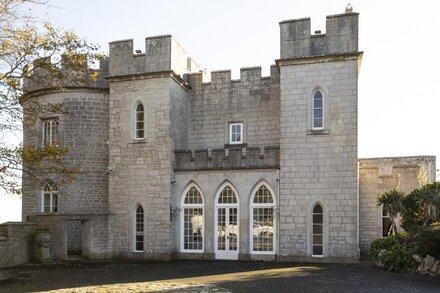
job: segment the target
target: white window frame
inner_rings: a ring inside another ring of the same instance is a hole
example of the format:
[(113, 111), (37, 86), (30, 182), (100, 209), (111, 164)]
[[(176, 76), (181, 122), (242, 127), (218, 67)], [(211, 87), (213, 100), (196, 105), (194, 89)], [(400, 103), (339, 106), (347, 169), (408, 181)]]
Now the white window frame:
[[(312, 236), (311, 240), (312, 244), (311, 250), (312, 248), (312, 257), (316, 258), (320, 258), (324, 257), (325, 237), (325, 221), (324, 217), (325, 211), (323, 206), (321, 203), (317, 202), (312, 207), (312, 230), (311, 232)], [(318, 205), (321, 207), (322, 211), (321, 216), (322, 214), (322, 224), (321, 222), (322, 228), (322, 234), (314, 234), (313, 231), (313, 227), (315, 224), (313, 217), (315, 215), (314, 210), (317, 205)], [(313, 248), (314, 244), (313, 237), (315, 235), (321, 235), (322, 237), (322, 254), (320, 255), (315, 255), (313, 252)]]
[[(138, 102), (135, 104), (134, 115), (134, 139), (137, 140), (144, 140), (145, 138), (145, 116), (145, 107), (143, 103), (142, 102)], [(143, 124), (143, 137), (138, 137), (138, 122), (142, 122)], [(142, 105), (143, 109), (142, 113), (143, 119), (142, 121), (138, 121), (138, 113), (137, 108), (138, 110), (139, 105)]]
[[(244, 134), (243, 127), (243, 123), (241, 122), (239, 123), (229, 123), (229, 143), (232, 144), (242, 144), (243, 142), (243, 132)], [(232, 140), (233, 132), (232, 133), (233, 126), (240, 126), (240, 140), (238, 141), (234, 141)]]
[[(59, 120), (56, 118), (52, 118), (50, 119), (46, 119), (42, 120), (42, 145), (44, 148), (44, 144), (57, 146), (59, 143)], [(49, 134), (47, 134), (46, 129), (46, 125), (48, 124), (49, 125), (48, 130), (49, 128)], [(54, 134), (54, 130), (56, 126), (56, 131)], [(48, 136), (46, 140), (46, 135), (48, 135)], [(56, 139), (56, 142), (52, 141)]]
[[(383, 203), (380, 207), (380, 216), (381, 214), (380, 221), (380, 238), (383, 238), (388, 237), (383, 235), (384, 225), (384, 219), (389, 219), (390, 221), (390, 216), (386, 215), (384, 212), (384, 206)], [(390, 226), (390, 229), (392, 229), (392, 226)], [(392, 233), (391, 234), (392, 236)]]
[[(135, 206), (134, 217), (134, 233), (133, 251), (136, 252), (144, 252), (145, 242), (145, 211), (144, 207), (140, 204), (138, 204)], [(138, 232), (137, 229), (137, 211), (139, 207), (141, 207), (143, 216), (142, 218), (143, 220), (143, 230), (142, 232)], [(142, 235), (142, 250), (137, 250), (136, 247), (137, 243), (137, 239), (136, 239), (138, 235)]]
[[(41, 200), (40, 205), (41, 203), (41, 210), (40, 208), (41, 213), (54, 213), (58, 212), (58, 204), (59, 200), (58, 195), (58, 189), (56, 185), (52, 183), (47, 183), (41, 192)], [(45, 211), (45, 194), (49, 194), (49, 211)], [(54, 197), (56, 197), (56, 201), (57, 203), (55, 207), (56, 207), (56, 211), (54, 211)], [(49, 187), (50, 189), (49, 191), (45, 191), (46, 187)]]
[[(256, 185), (251, 194), (250, 202), (249, 223), (249, 231), (252, 231), (249, 234), (249, 246), (250, 254), (268, 255), (272, 255), (276, 254), (277, 240), (277, 220), (275, 212), (276, 208), (276, 198), (275, 193), (271, 187), (265, 180)], [(253, 225), (254, 208), (273, 208), (273, 240), (272, 251), (253, 251)], [(256, 192), (264, 185), (268, 189), (271, 194), (274, 203), (253, 203)]]
[[(325, 99), (324, 92), (320, 89), (319, 88), (315, 90), (312, 95), (312, 102), (311, 100), (312, 105), (311, 109), (312, 115), (311, 114), (312, 122), (311, 120), (313, 130), (323, 130), (325, 127)], [(322, 126), (320, 127), (315, 127), (315, 110), (321, 110), (322, 114), (321, 121), (322, 119)], [(318, 91), (321, 93), (322, 97), (322, 103), (321, 107), (317, 108), (315, 108), (315, 95)]]
[[(205, 245), (204, 246), (205, 240), (205, 208), (204, 210), (205, 199), (203, 194), (200, 188), (194, 183), (192, 183), (187, 186), (182, 194), (181, 198), (180, 223), (180, 252), (185, 253), (203, 253)], [(195, 249), (185, 249), (185, 233), (184, 228), (185, 222), (184, 224), (185, 209), (199, 209), (202, 208), (202, 249), (199, 250)], [(194, 186), (200, 194), (202, 198), (202, 204), (186, 204), (185, 199), (189, 191)]]

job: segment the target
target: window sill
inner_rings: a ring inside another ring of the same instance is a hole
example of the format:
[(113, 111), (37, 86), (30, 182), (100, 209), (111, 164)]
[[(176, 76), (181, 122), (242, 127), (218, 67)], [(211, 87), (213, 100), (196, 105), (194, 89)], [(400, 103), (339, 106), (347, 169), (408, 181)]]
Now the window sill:
[(131, 139), (130, 144), (139, 144), (146, 143), (148, 142), (144, 139)]
[(187, 254), (194, 253), (198, 253), (196, 254), (204, 253), (204, 250), (181, 250), (180, 253), (189, 253)]
[(224, 148), (247, 148), (247, 143), (240, 143), (232, 144), (228, 143), (230, 144), (224, 144)]
[(311, 130), (307, 130), (307, 135), (326, 135), (330, 134), (330, 130), (328, 129), (313, 129)]

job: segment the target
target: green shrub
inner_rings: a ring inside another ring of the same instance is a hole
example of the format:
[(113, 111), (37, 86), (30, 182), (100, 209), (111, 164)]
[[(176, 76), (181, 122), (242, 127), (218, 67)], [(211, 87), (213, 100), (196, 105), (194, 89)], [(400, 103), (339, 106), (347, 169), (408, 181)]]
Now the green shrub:
[(429, 226), (419, 228), (418, 232), (414, 236), (414, 240), (418, 242), (422, 248), (423, 255), (429, 254), (437, 259), (440, 259), (440, 222), (436, 222)]
[(369, 255), (372, 260), (376, 263), (382, 263), (385, 269), (389, 271), (410, 271), (416, 268), (417, 262), (413, 259), (412, 254), (421, 252), (418, 242), (414, 241), (408, 242), (409, 238), (406, 234), (398, 234), (400, 235), (390, 236), (374, 240), (370, 246)]

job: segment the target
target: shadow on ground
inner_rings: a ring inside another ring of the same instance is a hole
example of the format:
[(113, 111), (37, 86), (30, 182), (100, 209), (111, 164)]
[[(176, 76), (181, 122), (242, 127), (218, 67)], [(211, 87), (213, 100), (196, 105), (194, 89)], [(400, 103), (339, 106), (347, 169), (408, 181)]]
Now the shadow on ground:
[[(11, 279), (0, 283), (0, 292), (29, 292), (65, 289), (80, 292), (101, 290), (106, 292), (113, 291), (180, 292), (201, 292), (197, 288), (207, 286), (215, 289), (224, 288), (232, 292), (371, 292), (440, 292), (440, 280), (422, 276), (384, 272), (366, 265), (316, 264), (249, 262), (203, 261), (172, 261), (164, 262), (123, 263), (119, 262), (73, 262), (47, 266), (31, 265), (12, 268), (5, 271), (15, 276)], [(194, 289), (194, 291), (185, 291), (185, 287)], [(166, 284), (170, 286), (160, 287)]]

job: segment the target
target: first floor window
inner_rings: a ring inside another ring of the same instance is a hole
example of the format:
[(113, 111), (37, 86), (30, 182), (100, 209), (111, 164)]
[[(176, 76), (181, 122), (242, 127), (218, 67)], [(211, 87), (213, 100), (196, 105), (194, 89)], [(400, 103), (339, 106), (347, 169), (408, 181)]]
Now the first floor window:
[(139, 103), (136, 108), (135, 125), (135, 138), (138, 139), (143, 139), (144, 137), (144, 107), (142, 103)]
[(46, 145), (58, 145), (58, 131), (59, 121), (56, 119), (49, 119), (43, 121), (43, 137), (42, 142), (43, 146)]
[(183, 213), (182, 222), (183, 226), (182, 245), (183, 243), (182, 249), (185, 251), (203, 251), (204, 226), (203, 211), (203, 198), (200, 191), (193, 184), (187, 191), (184, 195), (183, 202), (182, 201)]
[(139, 205), (136, 210), (135, 219), (135, 251), (143, 251), (144, 249), (144, 212), (143, 207)]
[(316, 90), (313, 95), (312, 104), (312, 121), (313, 129), (321, 129), (325, 126), (323, 124), (324, 122), (324, 98), (322, 93), (321, 90)]
[(241, 123), (231, 123), (229, 126), (230, 145), (231, 144), (239, 144), (243, 143), (243, 124)]
[(312, 255), (315, 256), (323, 256), (323, 234), (324, 236), (323, 227), (323, 210), (320, 204), (316, 204), (314, 208), (313, 209), (313, 225), (312, 230), (313, 228), (312, 234), (313, 232), (312, 239), (313, 243), (312, 244), (313, 250)]
[(391, 221), (384, 206), (382, 204), (382, 237), (386, 237), (392, 234), (392, 228)]
[(252, 223), (252, 252), (274, 252), (274, 211), (275, 203), (271, 191), (263, 183), (255, 192), (251, 201)]
[(46, 213), (57, 212), (58, 194), (58, 190), (56, 185), (52, 183), (49, 183), (45, 185), (43, 193), (42, 202), (42, 212)]

